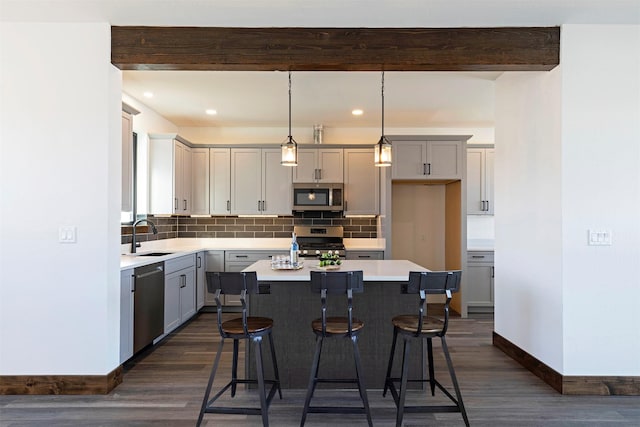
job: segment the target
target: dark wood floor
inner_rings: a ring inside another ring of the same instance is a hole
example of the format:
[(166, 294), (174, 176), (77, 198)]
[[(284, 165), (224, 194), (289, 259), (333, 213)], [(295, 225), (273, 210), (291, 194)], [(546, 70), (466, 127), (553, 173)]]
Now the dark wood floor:
[[(151, 350), (141, 355), (125, 367), (124, 382), (108, 395), (100, 396), (0, 396), (0, 426), (194, 426), (218, 339), (214, 313), (203, 313)], [(448, 342), (470, 420), (472, 426), (640, 426), (640, 397), (590, 397), (562, 396), (492, 346), (493, 318), (489, 315), (479, 315), (468, 319), (453, 318), (448, 335)], [(274, 399), (270, 412), (271, 426), (298, 426), (304, 399), (304, 390), (284, 390), (284, 400)], [(380, 390), (368, 390), (375, 426), (391, 426), (395, 424), (395, 408), (389, 395), (383, 399)], [(406, 414), (404, 426), (463, 426), (460, 414)], [(309, 414), (307, 426), (366, 426), (365, 416)], [(206, 415), (204, 425), (227, 426), (261, 426), (259, 416)], [(314, 404), (337, 402), (358, 404), (357, 391), (319, 390)], [(228, 353), (223, 359), (216, 384), (224, 384), (229, 377), (230, 358)], [(449, 384), (442, 359), (438, 355), (436, 376), (445, 384)], [(414, 390), (408, 400), (416, 402), (426, 399), (432, 402), (443, 401)], [(242, 390), (234, 401), (255, 400), (255, 392)]]

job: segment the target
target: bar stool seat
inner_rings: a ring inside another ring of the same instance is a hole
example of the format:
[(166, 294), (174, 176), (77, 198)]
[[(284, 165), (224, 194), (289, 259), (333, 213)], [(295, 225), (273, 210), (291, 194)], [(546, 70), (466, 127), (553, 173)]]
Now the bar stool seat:
[[(405, 412), (460, 412), (467, 427), (469, 423), (445, 337), (447, 331), (451, 294), (459, 289), (461, 271), (428, 272), (410, 272), (406, 293), (419, 294), (420, 298), (417, 315), (405, 314), (396, 316), (391, 320), (394, 327), (393, 338), (384, 387), (383, 395), (385, 397), (388, 389), (391, 393), (397, 408), (396, 419), (396, 427), (401, 427)], [(408, 382), (429, 382), (431, 392), (434, 396), (436, 387), (440, 390), (452, 401), (454, 405), (433, 405), (405, 406)], [(414, 339), (425, 339), (427, 343), (427, 353), (429, 377), (425, 379), (408, 380), (408, 365), (407, 360), (409, 356), (410, 342)], [(454, 397), (435, 377), (432, 338), (440, 338), (443, 351), (455, 393)], [(443, 320), (430, 316), (426, 316), (427, 294), (446, 294)], [(404, 344), (402, 362), (400, 378), (391, 376), (398, 335), (402, 338)], [(398, 381), (401, 386), (395, 388)]]
[[(268, 409), (276, 392), (282, 397), (278, 370), (272, 334), (273, 322), (272, 318), (247, 316), (247, 294), (258, 294), (257, 276), (255, 272), (206, 272), (208, 292), (215, 294), (215, 299), (217, 307), (217, 324), (221, 339), (209, 379), (196, 425), (200, 427), (205, 413), (257, 415), (261, 415), (263, 426), (268, 427)], [(257, 384), (260, 403), (260, 407), (251, 407), (223, 406), (215, 403), (227, 390), (231, 389), (231, 398), (235, 397), (238, 384)], [(231, 379), (220, 391), (210, 398), (212, 388), (225, 341), (228, 337), (233, 340), (233, 353)], [(249, 340), (254, 344), (257, 379), (239, 379), (237, 374), (239, 345), (239, 339)], [(222, 322), (222, 304), (220, 298), (221, 294), (240, 295), (242, 310), (241, 317)], [(265, 380), (264, 375), (262, 356), (262, 341), (264, 337), (268, 337), (275, 380)], [(267, 396), (266, 388), (267, 384), (271, 386)]]
[[(348, 335), (349, 331), (348, 319), (345, 317), (326, 317), (326, 335)], [(323, 329), (322, 320), (323, 319), (319, 318), (312, 321), (312, 328), (315, 333), (322, 333)], [(364, 322), (356, 318), (352, 318), (352, 332), (359, 332), (364, 326)]]

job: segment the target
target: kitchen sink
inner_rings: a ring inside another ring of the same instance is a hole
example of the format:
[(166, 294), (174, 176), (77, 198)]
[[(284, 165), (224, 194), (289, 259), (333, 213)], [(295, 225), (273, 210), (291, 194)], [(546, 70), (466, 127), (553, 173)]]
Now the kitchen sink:
[(149, 252), (145, 253), (139, 253), (131, 254), (129, 255), (136, 256), (149, 256), (156, 257), (168, 255), (170, 255), (174, 252)]

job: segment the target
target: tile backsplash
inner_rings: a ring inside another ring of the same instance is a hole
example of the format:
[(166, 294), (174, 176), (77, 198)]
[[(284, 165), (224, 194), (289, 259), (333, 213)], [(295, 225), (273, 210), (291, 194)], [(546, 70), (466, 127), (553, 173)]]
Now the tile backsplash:
[[(377, 218), (344, 218), (340, 212), (296, 212), (293, 216), (270, 218), (253, 217), (249, 218), (240, 218), (236, 216), (198, 217), (155, 217), (149, 214), (148, 218), (153, 221), (157, 228), (159, 234), (145, 233), (137, 233), (136, 237), (137, 241), (157, 240), (181, 237), (194, 238), (286, 238), (291, 236), (294, 225), (340, 225), (344, 227), (344, 238), (377, 238)], [(131, 243), (131, 235), (122, 233), (121, 244)]]

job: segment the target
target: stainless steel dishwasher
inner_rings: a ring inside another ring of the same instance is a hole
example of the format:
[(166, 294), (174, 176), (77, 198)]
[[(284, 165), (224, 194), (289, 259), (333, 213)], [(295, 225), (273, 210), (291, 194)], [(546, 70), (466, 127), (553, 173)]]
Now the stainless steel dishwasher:
[(133, 350), (134, 354), (146, 346), (152, 343), (154, 339), (163, 334), (164, 330), (164, 263), (158, 262), (134, 269), (134, 284), (133, 288), (134, 298), (134, 341)]

